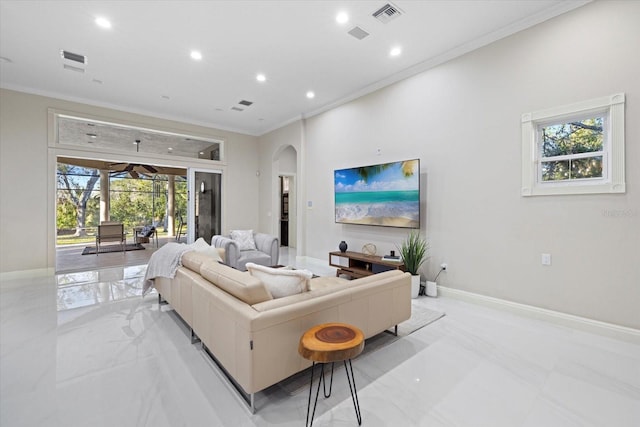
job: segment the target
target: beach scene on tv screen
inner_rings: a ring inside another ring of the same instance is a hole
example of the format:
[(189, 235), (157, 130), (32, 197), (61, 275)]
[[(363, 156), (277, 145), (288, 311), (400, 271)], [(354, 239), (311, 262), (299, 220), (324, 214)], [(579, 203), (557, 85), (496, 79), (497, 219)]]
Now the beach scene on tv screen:
[(335, 219), (337, 223), (372, 225), (413, 228), (419, 228), (420, 193), (419, 188), (419, 159), (337, 170), (334, 173), (335, 201)]

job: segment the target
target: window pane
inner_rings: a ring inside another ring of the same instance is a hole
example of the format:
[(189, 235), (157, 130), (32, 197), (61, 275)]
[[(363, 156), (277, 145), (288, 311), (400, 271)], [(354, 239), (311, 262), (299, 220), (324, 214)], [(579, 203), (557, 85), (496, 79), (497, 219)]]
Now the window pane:
[(603, 150), (603, 117), (596, 117), (578, 121), (549, 125), (542, 128), (542, 153), (543, 157), (549, 157), (601, 151)]
[(542, 162), (542, 181), (554, 181), (565, 180), (570, 179), (570, 173), (569, 160), (565, 160), (563, 161), (556, 161)]
[(590, 178), (603, 178), (602, 167), (603, 156), (595, 156), (593, 157), (581, 158), (577, 159), (558, 161), (553, 161), (541, 162), (542, 170), (542, 181), (553, 181), (572, 180)]
[(571, 179), (596, 178), (602, 178), (602, 156), (597, 156), (595, 157), (591, 157), (585, 158), (575, 159), (571, 161)]

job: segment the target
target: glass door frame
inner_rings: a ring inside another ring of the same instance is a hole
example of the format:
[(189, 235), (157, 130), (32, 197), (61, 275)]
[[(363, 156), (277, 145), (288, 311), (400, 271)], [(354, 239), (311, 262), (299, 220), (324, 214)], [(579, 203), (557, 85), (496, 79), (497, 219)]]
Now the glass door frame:
[[(221, 179), (220, 194), (221, 210), (221, 229), (224, 230), (225, 208), (224, 197), (225, 193), (224, 188), (225, 186), (224, 173), (223, 169), (219, 169), (196, 167), (187, 167), (187, 243), (189, 244), (195, 241), (196, 224), (195, 223), (195, 205), (199, 189), (195, 177), (196, 172), (201, 172), (215, 174), (219, 174)], [(210, 243), (211, 235), (206, 243)]]

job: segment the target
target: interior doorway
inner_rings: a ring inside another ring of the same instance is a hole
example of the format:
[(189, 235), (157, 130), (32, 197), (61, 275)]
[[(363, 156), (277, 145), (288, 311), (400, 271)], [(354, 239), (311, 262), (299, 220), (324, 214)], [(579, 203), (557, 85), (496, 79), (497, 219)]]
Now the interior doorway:
[(294, 146), (288, 145), (283, 145), (273, 154), (273, 173), (271, 177), (272, 188), (271, 203), (273, 215), (272, 216), (271, 230), (274, 235), (278, 235), (282, 247), (296, 248), (298, 239), (298, 223), (297, 219), (298, 203), (297, 191), (298, 153)]
[(280, 186), (280, 240), (281, 246), (288, 247), (289, 245), (289, 187), (290, 181), (289, 177), (285, 176), (279, 176)]
[(295, 175), (280, 175), (279, 178), (279, 235), (281, 247), (296, 247), (296, 208)]

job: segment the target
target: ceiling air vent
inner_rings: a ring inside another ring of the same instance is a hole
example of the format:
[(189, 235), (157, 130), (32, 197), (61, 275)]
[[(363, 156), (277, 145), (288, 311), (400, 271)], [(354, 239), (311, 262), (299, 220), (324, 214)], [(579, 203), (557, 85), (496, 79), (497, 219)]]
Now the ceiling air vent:
[(372, 14), (373, 17), (377, 19), (381, 22), (385, 24), (398, 17), (402, 14), (401, 10), (396, 6), (390, 3), (388, 3), (382, 7)]
[(64, 69), (80, 73), (84, 73), (85, 71), (83, 68), (77, 67), (67, 64), (63, 64), (63, 67)]
[(240, 111), (244, 111), (244, 109), (234, 106), (235, 107), (231, 107), (231, 110), (237, 111), (242, 112)]
[(368, 32), (357, 26), (356, 26), (347, 33), (360, 40), (361, 40), (368, 36), (369, 34)]
[(77, 62), (82, 64), (86, 64), (87, 62), (87, 58), (86, 56), (70, 52), (65, 50), (61, 50), (61, 56), (65, 59)]
[(253, 103), (253, 102), (245, 100), (242, 100), (238, 103), (241, 105), (247, 106), (251, 106)]

